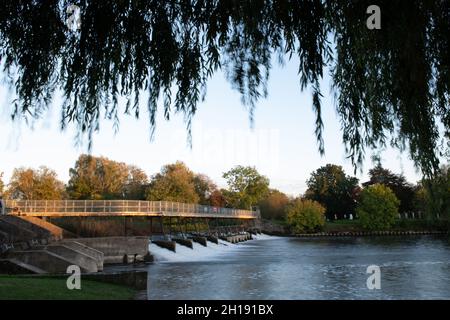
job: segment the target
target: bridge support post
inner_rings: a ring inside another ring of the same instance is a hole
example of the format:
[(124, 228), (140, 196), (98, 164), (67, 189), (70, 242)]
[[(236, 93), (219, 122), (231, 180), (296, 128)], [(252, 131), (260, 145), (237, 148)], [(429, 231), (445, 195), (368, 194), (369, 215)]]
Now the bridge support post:
[(178, 225), (180, 229), (181, 235), (182, 235), (184, 239), (185, 238), (187, 237), (186, 234), (186, 227), (184, 223), (184, 219), (183, 218), (179, 218), (178, 221)]
[(187, 223), (187, 219), (183, 219), (184, 231), (184, 236), (187, 236), (188, 230)]
[(150, 216), (149, 218), (150, 220), (150, 239), (152, 239), (153, 231), (153, 217)]
[(207, 231), (206, 231), (209, 236), (211, 233), (209, 222), (210, 220), (207, 218), (205, 218), (206, 228), (207, 226)]
[(169, 235), (171, 238), (172, 234), (172, 217), (169, 217), (169, 222), (168, 226), (169, 230)]
[(161, 234), (164, 238), (165, 235), (164, 228), (163, 220), (163, 217), (162, 216), (159, 218), (160, 224), (160, 228)]
[(77, 236), (80, 237), (81, 235), (82, 219), (81, 217), (78, 217), (76, 218), (78, 223), (77, 222), (78, 226), (78, 227), (76, 231)]
[(193, 221), (196, 234), (197, 235), (199, 235), (199, 229), (200, 231), (198, 223), (198, 219), (194, 219), (194, 221)]

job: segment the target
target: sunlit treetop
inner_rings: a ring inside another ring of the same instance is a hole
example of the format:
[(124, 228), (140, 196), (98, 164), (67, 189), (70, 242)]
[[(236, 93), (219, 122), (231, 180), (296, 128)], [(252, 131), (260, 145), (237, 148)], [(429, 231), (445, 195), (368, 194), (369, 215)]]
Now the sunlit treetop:
[[(62, 127), (74, 122), (80, 134), (87, 134), (90, 142), (102, 119), (113, 119), (116, 125), (122, 113), (139, 116), (144, 107), (150, 112), (149, 126), (153, 136), (158, 101), (161, 100), (166, 119), (176, 111), (184, 114), (188, 131), (199, 102), (204, 98), (208, 79), (219, 70), (224, 71), (231, 86), (241, 94), (243, 104), (249, 107), (250, 118), (257, 101), (267, 95), (267, 83), (273, 57), (286, 58), (298, 56), (299, 91), (311, 87), (319, 151), (323, 153), (320, 82), (324, 73), (330, 71), (335, 95), (335, 106), (341, 123), (343, 138), (347, 152), (355, 167), (363, 161), (365, 150), (381, 148), (389, 144), (408, 151), (417, 166), (426, 174), (431, 174), (439, 165), (438, 159), (450, 137), (450, 113), (449, 100), (450, 72), (449, 67), (450, 1), (376, 1), (381, 10), (381, 29), (369, 29), (366, 24), (369, 15), (366, 11), (371, 2), (340, 0), (164, 0), (104, 0), (100, 1), (64, 0), (35, 1), (3, 0), (0, 12), (0, 61), (3, 75), (15, 90), (12, 117), (38, 118), (43, 116), (55, 93), (63, 92), (64, 102), (60, 109)], [(68, 28), (67, 19), (73, 18), (73, 11), (66, 11), (72, 4), (79, 8), (79, 29)], [(142, 105), (138, 99), (145, 91), (148, 95), (148, 101)], [(118, 98), (126, 96), (127, 104), (119, 107)]]

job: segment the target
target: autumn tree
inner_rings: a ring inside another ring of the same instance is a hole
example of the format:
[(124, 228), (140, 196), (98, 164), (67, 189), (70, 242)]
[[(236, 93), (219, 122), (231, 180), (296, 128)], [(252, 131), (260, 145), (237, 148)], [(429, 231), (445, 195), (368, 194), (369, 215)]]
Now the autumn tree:
[(228, 205), (235, 208), (249, 209), (253, 206), (257, 205), (267, 194), (269, 190), (269, 179), (261, 174), (253, 167), (236, 166), (222, 175), (226, 180), (229, 188), (225, 191), (224, 195), (227, 200)]
[[(130, 172), (128, 166), (124, 163), (114, 161), (104, 157), (96, 157), (84, 154), (79, 156), (74, 167), (69, 170), (70, 177), (67, 190), (72, 199), (90, 199), (94, 200), (103, 199), (125, 199), (130, 177), (133, 179), (133, 175)], [(142, 175), (142, 171), (138, 174)]]
[[(342, 137), (348, 155), (355, 166), (362, 163), (366, 148), (372, 149), (390, 144), (402, 150), (406, 149), (415, 163), (427, 176), (439, 169), (440, 139), (448, 142), (450, 137), (450, 62), (448, 56), (450, 25), (449, 1), (399, 1), (381, 0), (377, 2), (382, 14), (380, 30), (372, 30), (367, 27), (367, 8), (374, 3), (368, 0), (355, 1), (341, 0), (182, 1), (176, 0), (154, 1), (115, 0), (93, 1), (66, 0), (38, 1), (3, 0), (0, 15), (0, 59), (5, 77), (15, 92), (11, 117), (41, 118), (57, 93), (62, 92), (61, 121), (64, 127), (71, 122), (91, 140), (103, 119), (112, 119), (118, 125), (121, 113), (139, 117), (142, 113), (141, 94), (148, 95), (145, 110), (149, 110), (149, 123), (152, 134), (156, 124), (158, 107), (162, 106), (165, 118), (169, 119), (173, 111), (184, 113), (188, 130), (200, 101), (205, 97), (207, 84), (216, 71), (224, 71), (231, 86), (241, 94), (243, 103), (248, 106), (251, 116), (258, 100), (268, 95), (267, 85), (274, 58), (282, 62), (295, 56), (298, 64), (299, 90), (311, 90), (311, 105), (316, 115), (315, 131), (320, 153), (324, 153), (321, 81), (326, 70), (330, 70), (337, 114), (342, 127)], [(77, 30), (67, 25), (69, 14), (65, 10), (75, 3), (80, 9), (80, 23)], [(118, 103), (120, 96), (128, 99), (124, 106)]]
[(163, 166), (160, 173), (158, 173), (152, 177), (147, 194), (147, 200), (156, 201), (171, 201), (187, 203), (199, 203), (200, 198), (196, 191), (194, 180), (195, 180), (195, 174), (182, 162), (179, 161), (175, 163)]
[(4, 196), (3, 195), (4, 186), (3, 177), (3, 172), (0, 172), (0, 197)]
[(274, 189), (270, 189), (268, 193), (258, 204), (262, 217), (267, 219), (271, 219), (284, 220), (285, 216), (285, 210), (286, 206), (289, 202), (289, 197), (281, 191)]
[(342, 167), (337, 165), (328, 164), (313, 172), (307, 182), (308, 189), (305, 193), (306, 198), (317, 201), (323, 205), (326, 209), (326, 214), (329, 219), (334, 219), (335, 215), (339, 219), (344, 218), (344, 215), (354, 214), (355, 212), (356, 201), (355, 196), (358, 189), (358, 180), (357, 178), (346, 175)]
[(128, 173), (128, 177), (126, 182), (123, 188), (123, 198), (130, 200), (146, 200), (146, 194), (149, 182), (147, 174), (140, 168), (136, 166), (132, 165), (127, 166)]
[(210, 206), (219, 207), (226, 207), (227, 203), (227, 201), (224, 195), (225, 190), (221, 189), (215, 189), (211, 194), (209, 198), (209, 204)]
[(12, 176), (8, 185), (7, 193), (9, 198), (20, 200), (59, 200), (65, 198), (65, 184), (58, 179), (56, 172), (42, 165), (39, 169), (25, 168), (17, 168), (13, 170)]

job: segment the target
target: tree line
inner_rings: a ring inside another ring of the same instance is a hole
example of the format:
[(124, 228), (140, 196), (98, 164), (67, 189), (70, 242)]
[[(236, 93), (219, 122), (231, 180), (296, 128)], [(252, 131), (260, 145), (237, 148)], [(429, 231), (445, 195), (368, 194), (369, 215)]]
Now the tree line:
[(55, 171), (43, 166), (37, 169), (27, 168), (15, 168), (9, 182), (6, 186), (0, 173), (0, 194), (5, 198), (31, 200), (47, 200), (64, 199), (87, 200), (118, 199), (133, 200), (170, 201), (225, 207), (248, 209), (258, 205), (263, 218), (282, 221), (294, 224), (299, 210), (314, 211), (321, 217), (310, 216), (312, 222), (322, 224), (326, 220), (333, 221), (343, 219), (364, 218), (366, 213), (378, 219), (391, 207), (389, 220), (399, 217), (441, 219), (450, 217), (450, 166), (443, 166), (438, 175), (432, 179), (425, 179), (415, 184), (408, 182), (404, 175), (394, 173), (378, 163), (369, 172), (369, 180), (360, 184), (357, 178), (346, 174), (341, 166), (328, 164), (313, 171), (307, 181), (307, 191), (298, 197), (289, 196), (281, 191), (270, 187), (270, 180), (251, 166), (237, 166), (222, 174), (228, 186), (222, 189), (207, 175), (193, 172), (181, 161), (163, 166), (159, 172), (149, 177), (142, 168), (106, 158), (83, 154), (75, 162), (74, 167), (69, 169), (69, 181), (65, 184), (59, 180)]
[(69, 169), (69, 180), (66, 184), (59, 180), (55, 171), (47, 167), (42, 166), (36, 169), (23, 167), (14, 169), (9, 182), (6, 186), (2, 180), (3, 172), (0, 176), (0, 195), (4, 198), (23, 200), (59, 200), (63, 199), (84, 200), (109, 200), (114, 199), (135, 200), (170, 201), (201, 204), (206, 205), (247, 209), (258, 204), (269, 191), (269, 179), (261, 174), (253, 167), (236, 166), (223, 174), (228, 186), (227, 188), (219, 188), (209, 176), (199, 173), (194, 173), (181, 161), (163, 166), (159, 172), (150, 177), (139, 167), (116, 161), (103, 157), (82, 154), (76, 161), (74, 167)]
[(352, 219), (358, 219), (361, 226), (368, 230), (385, 230), (391, 228), (399, 218), (417, 218), (427, 220), (440, 221), (443, 226), (450, 221), (450, 166), (442, 166), (434, 178), (424, 178), (416, 184), (409, 183), (403, 174), (397, 174), (383, 167), (379, 161), (374, 168), (369, 170), (369, 180), (360, 184), (357, 178), (347, 175), (341, 166), (328, 164), (312, 172), (307, 182), (308, 189), (303, 196), (288, 204), (285, 211), (287, 222), (295, 232), (316, 231), (325, 225), (325, 220)]

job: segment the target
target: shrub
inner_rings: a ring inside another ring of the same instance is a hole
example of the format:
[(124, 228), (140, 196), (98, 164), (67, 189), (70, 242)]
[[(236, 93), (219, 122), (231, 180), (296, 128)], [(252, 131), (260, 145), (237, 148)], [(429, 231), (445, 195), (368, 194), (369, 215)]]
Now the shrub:
[(362, 191), (359, 204), (356, 211), (362, 227), (368, 230), (381, 230), (390, 229), (398, 216), (398, 210), (400, 202), (390, 188), (380, 184), (375, 184), (366, 188)]
[(312, 232), (320, 230), (324, 226), (325, 222), (325, 208), (317, 202), (312, 200), (295, 199), (289, 203), (286, 208), (286, 216), (287, 222), (291, 229), (292, 233)]

